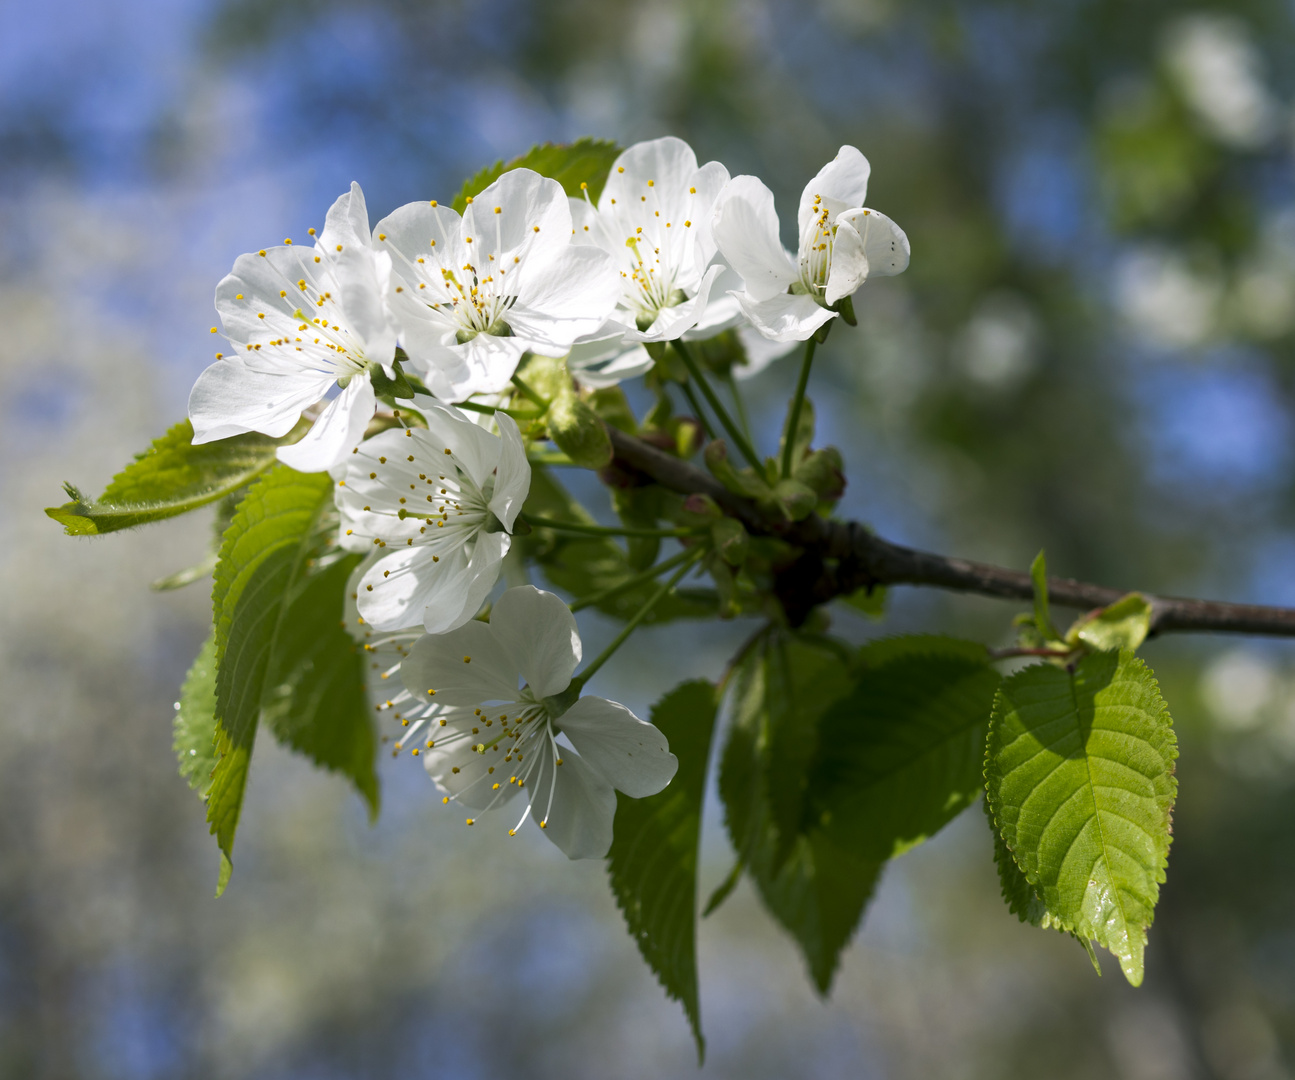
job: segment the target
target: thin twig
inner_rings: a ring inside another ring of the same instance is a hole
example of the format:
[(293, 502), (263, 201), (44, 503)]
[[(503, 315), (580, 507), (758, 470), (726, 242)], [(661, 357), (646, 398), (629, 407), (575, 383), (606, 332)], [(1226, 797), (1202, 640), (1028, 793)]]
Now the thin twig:
[[(705, 493), (755, 534), (779, 537), (800, 550), (799, 558), (779, 574), (774, 587), (793, 625), (799, 625), (815, 606), (868, 587), (898, 585), (927, 586), (1008, 599), (1032, 600), (1033, 586), (1029, 573), (918, 550), (884, 540), (859, 523), (825, 520), (815, 515), (791, 524), (762, 510), (752, 501), (732, 493), (708, 473), (631, 435), (608, 429), (618, 462), (681, 494)], [(1194, 599), (1153, 596), (1140, 589), (1152, 604), (1151, 633), (1206, 632), (1282, 636), (1295, 636), (1295, 609)], [(1052, 604), (1084, 610), (1107, 606), (1132, 590), (1055, 577), (1047, 580)]]

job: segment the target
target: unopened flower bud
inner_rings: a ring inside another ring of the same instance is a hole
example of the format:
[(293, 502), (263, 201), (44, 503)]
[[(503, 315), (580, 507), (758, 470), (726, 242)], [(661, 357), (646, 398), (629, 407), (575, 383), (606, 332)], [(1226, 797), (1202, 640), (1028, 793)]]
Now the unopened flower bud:
[(613, 454), (612, 446), (603, 421), (568, 385), (559, 392), (552, 401), (546, 416), (549, 437), (576, 465), (591, 469), (599, 469), (611, 462)]

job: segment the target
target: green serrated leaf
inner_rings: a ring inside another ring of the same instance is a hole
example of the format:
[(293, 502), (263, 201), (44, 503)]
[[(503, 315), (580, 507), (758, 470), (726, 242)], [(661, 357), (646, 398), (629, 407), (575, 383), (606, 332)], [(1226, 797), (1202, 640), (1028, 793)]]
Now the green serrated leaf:
[(216, 501), (254, 481), (275, 464), (277, 447), (299, 436), (299, 429), (282, 439), (274, 439), (253, 432), (198, 446), (192, 446), (192, 424), (186, 419), (173, 427), (115, 477), (97, 501), (91, 501), (70, 485), (65, 485), (73, 501), (46, 510), (47, 515), (64, 525), (66, 535), (99, 535), (170, 518)]
[(816, 825), (837, 846), (878, 862), (897, 856), (926, 840), (979, 798), (983, 787), (983, 756), (988, 722), (1000, 676), (988, 664), (983, 648), (979, 660), (959, 654), (959, 642), (948, 652), (908, 653), (862, 671), (850, 692), (828, 708), (819, 725), (818, 752), (808, 774), (807, 825)]
[(217, 760), (215, 705), (215, 634), (209, 636), (190, 668), (182, 687), (173, 726), (173, 749), (177, 756), (180, 774), (201, 797), (206, 797)]
[(307, 579), (290, 601), (276, 636), (262, 707), (262, 718), (279, 741), (310, 757), (316, 764), (350, 778), (369, 807), (371, 819), (376, 819), (379, 808), (379, 791), (375, 766), (377, 740), (367, 705), (363, 654), (343, 625), (344, 592), (349, 576), (363, 557), (351, 554)]
[(680, 767), (669, 786), (657, 795), (637, 800), (618, 793), (613, 842), (608, 856), (611, 888), (634, 940), (669, 997), (681, 1002), (693, 1031), (700, 1061), (704, 1059), (696, 962), (697, 863), (704, 789), (717, 704), (715, 686), (700, 679), (677, 686), (652, 708), (651, 721), (664, 733)]
[(1135, 652), (1149, 634), (1152, 613), (1151, 603), (1141, 593), (1130, 593), (1107, 607), (1080, 617), (1067, 632), (1066, 640), (1071, 643), (1081, 641), (1092, 648), (1105, 651), (1127, 649)]
[(502, 161), (484, 169), (468, 180), (453, 201), (453, 208), (461, 214), (466, 209), (467, 199), (477, 195), (507, 171), (517, 168), (527, 168), (559, 182), (570, 197), (581, 197), (581, 182), (587, 183), (589, 196), (596, 204), (612, 164), (621, 151), (615, 143), (586, 137), (569, 144), (545, 143), (506, 163)]
[(877, 639), (866, 644), (859, 650), (858, 663), (861, 668), (877, 667), (907, 656), (937, 654), (943, 656), (959, 656), (969, 661), (986, 662), (990, 654), (984, 644), (948, 636), (929, 634), (899, 635)]
[(719, 787), (729, 836), (768, 910), (798, 943), (818, 992), (825, 995), (829, 990), (843, 950), (859, 922), (884, 864), (865, 860), (835, 846), (817, 828), (795, 836), (791, 851), (775, 866), (779, 836), (772, 824), (765, 781), (769, 740), (765, 696), (768, 678), (768, 648), (760, 647), (750, 649), (733, 671), (731, 690), (732, 727), (721, 760)]
[[(232, 848), (240, 814), (247, 773), (280, 626), (318, 541), (317, 526), (322, 512), (331, 504), (332, 482), (327, 474), (303, 474), (281, 465), (274, 468), (247, 493), (224, 536), (213, 587), (214, 638), (216, 661), (216, 711), (220, 759), (213, 773), (207, 816), (225, 862), (232, 862)], [(221, 879), (228, 880), (228, 869), (223, 869)]]
[[(1027, 922), (1036, 927), (1056, 929), (1060, 932), (1066, 932), (1048, 910), (1044, 901), (1016, 864), (1002, 837), (994, 826), (987, 799), (982, 804), (993, 837), (995, 862), (999, 877), (1002, 896), (1009, 909), (1022, 922)], [(1070, 931), (1070, 936), (1083, 947), (1099, 978), (1102, 973), (1092, 942)]]
[[(538, 527), (529, 536), (518, 538), (527, 557), (538, 563), (550, 583), (579, 599), (616, 586), (636, 573), (626, 549), (610, 538), (584, 536)], [(593, 525), (594, 519), (546, 468), (533, 465), (531, 486), (524, 512), (538, 517)], [(660, 601), (644, 622), (659, 623), (681, 618), (710, 618), (716, 611), (715, 594), (709, 590), (682, 587)], [(649, 582), (598, 602), (596, 608), (616, 618), (629, 619), (640, 609), (657, 586)]]
[(772, 858), (773, 869), (777, 870), (793, 851), (804, 818), (809, 769), (820, 741), (819, 722), (828, 706), (851, 690), (848, 670), (835, 650), (799, 637), (777, 634), (770, 637), (765, 654), (764, 705), (761, 720), (765, 728), (767, 751), (764, 757), (764, 779), (769, 821), (775, 835)]
[(1071, 671), (1049, 664), (1031, 665), (1004, 682), (995, 701), (988, 740), (985, 773), (993, 820), (1013, 858), (1043, 901), (1055, 924), (1112, 951), (1131, 985), (1141, 984), (1146, 937), (1165, 872), (1176, 783), (1173, 773), (1177, 750), (1170, 718), (1153, 674), (1128, 650), (1090, 654)]

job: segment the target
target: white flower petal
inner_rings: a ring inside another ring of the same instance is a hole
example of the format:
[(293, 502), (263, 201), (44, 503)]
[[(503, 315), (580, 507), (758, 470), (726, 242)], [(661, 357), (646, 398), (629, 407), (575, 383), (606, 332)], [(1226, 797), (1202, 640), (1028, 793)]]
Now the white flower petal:
[(496, 416), (501, 444), (495, 476), (495, 488), (488, 507), (510, 532), (530, 490), (531, 468), (526, 456), (525, 446), (515, 419), (500, 411)]
[(675, 215), (689, 204), (685, 198), (698, 167), (695, 153), (684, 140), (672, 136), (638, 143), (624, 151), (614, 162), (599, 200), (599, 211), (606, 211), (615, 204), (624, 207), (638, 201), (647, 182), (651, 181), (666, 204), (661, 207), (663, 215)]
[(402, 666), (402, 676), (405, 687), (417, 698), (449, 706), (477, 707), (489, 702), (514, 702), (518, 696), (518, 672), (512, 656), (499, 643), (487, 624), (473, 620), (445, 633), (426, 634), (416, 642)]
[(496, 268), (486, 264), (484, 252), (493, 253), (503, 269), (513, 272), (509, 267), (512, 257), (521, 260), (512, 266), (520, 267), (520, 283), (513, 286), (521, 297), (542, 280), (545, 266), (560, 256), (570, 245), (572, 225), (567, 196), (558, 182), (528, 169), (515, 169), (506, 172), (472, 199), (463, 216), (462, 225), (464, 240), (471, 236), (470, 257), (482, 277)]
[(362, 440), (366, 426), (374, 415), (376, 400), (369, 376), (366, 372), (352, 377), (348, 385), (327, 407), (304, 437), (296, 443), (278, 448), (277, 455), (279, 460), (294, 469), (305, 473), (325, 471), (340, 461)]
[(748, 297), (758, 302), (786, 293), (788, 286), (799, 277), (795, 260), (783, 247), (779, 238), (779, 225), (772, 192), (755, 176), (739, 176), (732, 179), (724, 190), (716, 210), (713, 231), (721, 253), (733, 269), (742, 277)]
[(666, 787), (677, 771), (679, 761), (670, 751), (665, 736), (653, 725), (640, 719), (622, 705), (596, 696), (586, 696), (580, 698), (557, 722), (585, 762), (619, 790), (632, 797), (639, 798), (655, 794)]
[[(864, 208), (843, 213), (837, 220), (842, 224), (848, 223), (861, 239), (863, 251), (868, 267), (865, 277), (893, 276), (900, 274), (907, 268), (910, 258), (910, 244), (905, 232), (886, 215), (870, 209)], [(834, 268), (836, 256), (834, 252)]]
[(508, 535), (477, 533), (470, 555), (464, 546), (443, 556), (427, 546), (410, 546), (396, 549), (366, 574), (358, 601), (360, 614), (378, 631), (393, 630), (421, 622), (430, 634), (443, 633), (465, 623), (475, 615), (496, 581), (510, 541)]
[(869, 264), (864, 249), (864, 240), (843, 214), (837, 225), (832, 248), (832, 258), (824, 292), (825, 304), (834, 305), (844, 297), (852, 295), (868, 276)]
[(425, 435), (414, 428), (413, 441), (426, 449), (422, 452), (434, 461), (448, 449), (455, 465), (469, 476), (479, 489), (483, 487), (498, 465), (503, 444), (499, 438), (467, 419), (460, 410), (439, 402), (433, 403), (425, 395), (417, 395), (414, 400), (415, 407), (420, 409), (428, 425)]
[(601, 342), (575, 346), (567, 359), (568, 370), (582, 386), (597, 390), (612, 387), (625, 380), (643, 375), (652, 370), (655, 363), (641, 344), (634, 343), (627, 346), (621, 338), (610, 342)]
[(757, 374), (774, 361), (787, 355), (796, 348), (797, 342), (793, 339), (786, 341), (774, 341), (766, 338), (750, 326), (742, 326), (736, 331), (746, 353), (747, 360), (745, 364), (734, 366), (733, 373), (736, 379), (747, 379)]
[(323, 397), (335, 380), (331, 375), (321, 376), (307, 372), (279, 375), (250, 370), (240, 358), (225, 358), (214, 363), (201, 373), (190, 394), (188, 409), (194, 428), (193, 443), (200, 444), (251, 431), (257, 431), (275, 438), (285, 435), (296, 423), (303, 409)]
[(742, 290), (743, 282), (740, 276), (730, 268), (721, 264), (721, 271), (711, 286), (709, 299), (695, 326), (683, 335), (688, 340), (705, 340), (743, 322), (740, 306), (731, 292)]
[(547, 356), (563, 356), (577, 338), (598, 331), (617, 304), (621, 294), (621, 281), (612, 258), (599, 248), (571, 244), (547, 266), (542, 276), (535, 273), (527, 262), (523, 279), (524, 290), (505, 318), (516, 336), (524, 340), (529, 350)]
[(360, 185), (353, 181), (349, 190), (336, 200), (327, 213), (324, 227), (317, 240), (317, 247), (334, 252), (337, 244), (343, 244), (343, 250), (350, 246), (369, 247), (371, 241), (368, 220), (367, 205)]
[(760, 302), (753, 302), (738, 293), (738, 300), (744, 313), (755, 329), (765, 337), (778, 342), (801, 341), (808, 339), (821, 325), (838, 314), (822, 306), (806, 294), (782, 294)]
[(813, 218), (826, 208), (829, 222), (834, 220), (841, 211), (864, 206), (870, 169), (867, 159), (853, 146), (843, 145), (833, 160), (825, 165), (806, 186), (801, 197), (798, 215), (798, 233), (804, 235)]
[(717, 247), (713, 232), (714, 209), (717, 201), (730, 178), (728, 171), (721, 163), (713, 161), (700, 167), (689, 180), (688, 189), (691, 198), (687, 203), (681, 202), (678, 210), (671, 210), (674, 213), (696, 214), (695, 224), (680, 235), (692, 237), (695, 247), (695, 259), (696, 273), (703, 273), (715, 255)]
[(546, 749), (527, 784), (532, 802), (532, 819), (546, 824), (542, 832), (571, 859), (603, 858), (612, 843), (616, 797), (612, 786), (574, 753), (563, 753), (563, 765), (556, 767), (551, 749)]
[(467, 371), (466, 378), (453, 383), (453, 400), (464, 400), (472, 395), (498, 393), (507, 388), (527, 347), (524, 339), (513, 337), (499, 337), (481, 332), (464, 344), (450, 347), (450, 351), (458, 355)]
[(393, 360), (397, 341), (397, 326), (385, 302), (391, 271), (390, 256), (386, 253), (376, 253), (367, 247), (351, 246), (333, 258), (332, 272), (339, 289), (338, 304), (350, 332), (360, 343), (366, 360), (389, 366)]
[(534, 696), (539, 699), (559, 693), (566, 689), (582, 654), (582, 648), (574, 617), (565, 603), (554, 594), (527, 585), (508, 589), (493, 606), (489, 624), (499, 643), (509, 654)]

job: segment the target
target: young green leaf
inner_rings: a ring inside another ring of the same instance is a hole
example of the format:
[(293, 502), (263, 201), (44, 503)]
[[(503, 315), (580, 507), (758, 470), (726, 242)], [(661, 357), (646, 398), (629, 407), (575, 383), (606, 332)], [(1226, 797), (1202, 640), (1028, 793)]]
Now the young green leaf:
[(836, 846), (877, 862), (896, 856), (925, 841), (981, 796), (985, 737), (1000, 677), (989, 665), (982, 647), (979, 660), (967, 655), (960, 642), (946, 652), (931, 650), (897, 656), (885, 663), (863, 669), (850, 692), (827, 709), (818, 728), (818, 752), (808, 774), (807, 825), (817, 825)]
[(221, 891), (231, 872), (231, 857), (253, 745), (273, 666), (277, 639), (285, 625), (285, 616), (307, 571), (308, 562), (319, 543), (318, 526), (321, 515), (331, 504), (332, 481), (327, 474), (302, 474), (278, 465), (253, 487), (241, 503), (222, 543), (213, 589), (216, 664), (216, 711), (220, 759), (214, 771), (208, 802), (208, 822), (222, 852)]
[(1151, 923), (1170, 844), (1170, 817), (1177, 785), (1173, 773), (1177, 749), (1169, 715), (1151, 671), (1129, 651), (1089, 654), (1072, 671), (1048, 664), (1030, 665), (1001, 685), (991, 717), (985, 771), (993, 820), (1014, 860), (1045, 905), (1054, 925), (1101, 944), (1116, 956), (1128, 981), (1140, 985), (1147, 929)]
[(353, 555), (338, 560), (307, 579), (291, 599), (278, 628), (267, 678), (261, 716), (279, 741), (312, 758), (320, 766), (348, 777), (368, 804), (371, 818), (376, 818), (379, 807), (378, 781), (375, 770), (377, 742), (365, 695), (364, 656), (343, 626), (344, 594), (349, 577), (362, 556)]
[(502, 161), (484, 169), (468, 180), (453, 201), (453, 208), (461, 214), (465, 209), (469, 198), (474, 197), (507, 171), (517, 168), (527, 168), (559, 182), (568, 195), (577, 198), (582, 196), (581, 183), (587, 184), (589, 197), (596, 202), (601, 192), (612, 164), (621, 151), (615, 143), (586, 137), (569, 144), (545, 144), (536, 146), (526, 153), (506, 163)]
[(638, 948), (670, 997), (682, 1003), (692, 1028), (700, 1060), (704, 1058), (704, 1040), (701, 1029), (696, 956), (697, 861), (705, 780), (717, 705), (714, 685), (700, 680), (680, 684), (652, 708), (652, 722), (665, 734), (681, 765), (670, 785), (657, 795), (635, 800), (619, 793), (608, 866), (612, 890)]
[(1092, 648), (1104, 651), (1126, 649), (1135, 651), (1143, 642), (1149, 633), (1152, 610), (1150, 602), (1140, 593), (1130, 593), (1111, 605), (1080, 617), (1067, 632), (1066, 641), (1073, 643), (1081, 641)]
[(47, 515), (64, 525), (66, 535), (99, 535), (166, 519), (212, 503), (252, 482), (276, 464), (276, 447), (293, 439), (298, 432), (277, 440), (254, 432), (196, 446), (191, 445), (192, 425), (187, 419), (174, 426), (115, 477), (98, 500), (87, 500), (76, 488), (66, 485), (73, 501), (46, 510)]
[(1060, 637), (1051, 622), (1048, 592), (1045, 552), (1041, 549), (1031, 565), (1031, 575), (1034, 593), (1034, 622), (1038, 631), (1051, 641)]
[(217, 760), (215, 706), (215, 634), (209, 636), (190, 668), (182, 687), (173, 724), (173, 749), (177, 756), (180, 774), (201, 797), (206, 797)]

